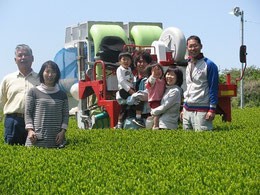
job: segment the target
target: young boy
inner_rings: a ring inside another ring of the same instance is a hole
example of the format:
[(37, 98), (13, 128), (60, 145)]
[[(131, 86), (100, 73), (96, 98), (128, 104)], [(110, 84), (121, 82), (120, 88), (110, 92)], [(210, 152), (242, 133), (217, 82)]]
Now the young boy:
[[(130, 96), (135, 93), (134, 84), (133, 85), (134, 77), (134, 76), (131, 70), (130, 65), (132, 64), (133, 60), (133, 59), (130, 53), (126, 52), (123, 52), (119, 54), (119, 61), (120, 65), (117, 70), (116, 74), (117, 74), (119, 93), (121, 97), (121, 98), (126, 99)], [(136, 106), (136, 119), (134, 120), (137, 125), (144, 128), (146, 126), (141, 118), (142, 111), (142, 107), (140, 110), (139, 106)], [(121, 111), (119, 115), (117, 128), (122, 128), (123, 126), (124, 115), (127, 107), (127, 105), (121, 105), (122, 107)]]

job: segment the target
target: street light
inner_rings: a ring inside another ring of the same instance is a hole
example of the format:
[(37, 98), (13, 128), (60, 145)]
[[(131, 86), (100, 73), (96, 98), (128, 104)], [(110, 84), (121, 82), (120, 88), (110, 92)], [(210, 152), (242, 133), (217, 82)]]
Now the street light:
[[(236, 7), (229, 13), (238, 17), (241, 16), (241, 46), (244, 45), (244, 13), (241, 9), (241, 12), (239, 7)], [(244, 103), (243, 85), (243, 79), (242, 75), (243, 76), (244, 63), (241, 63), (241, 79), (242, 77), (241, 81), (241, 105), (240, 103), (241, 109), (243, 109)]]

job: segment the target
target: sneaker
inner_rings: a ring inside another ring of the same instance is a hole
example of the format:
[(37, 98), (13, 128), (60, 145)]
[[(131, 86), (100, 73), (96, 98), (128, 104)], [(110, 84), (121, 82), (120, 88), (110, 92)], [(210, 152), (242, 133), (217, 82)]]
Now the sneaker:
[(132, 120), (134, 121), (133, 122), (137, 125), (143, 128), (145, 128), (146, 127), (143, 119), (141, 117), (140, 119), (136, 118)]
[(159, 127), (153, 127), (152, 130), (159, 130)]
[(118, 124), (113, 128), (116, 129), (123, 129), (123, 124)]

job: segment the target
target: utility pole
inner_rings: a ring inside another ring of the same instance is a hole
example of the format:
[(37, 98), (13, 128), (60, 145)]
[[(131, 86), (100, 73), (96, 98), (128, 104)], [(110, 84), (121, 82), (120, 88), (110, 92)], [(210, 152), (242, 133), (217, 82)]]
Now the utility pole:
[[(244, 13), (241, 9), (241, 12), (239, 7), (236, 7), (229, 13), (238, 17), (241, 16), (241, 46), (244, 45)], [(242, 61), (241, 66), (241, 81), (240, 79), (241, 87), (241, 102), (240, 106), (242, 110), (244, 106), (244, 95), (243, 90), (244, 92), (243, 87), (244, 89), (243, 76), (242, 78), (243, 74), (244, 64)]]

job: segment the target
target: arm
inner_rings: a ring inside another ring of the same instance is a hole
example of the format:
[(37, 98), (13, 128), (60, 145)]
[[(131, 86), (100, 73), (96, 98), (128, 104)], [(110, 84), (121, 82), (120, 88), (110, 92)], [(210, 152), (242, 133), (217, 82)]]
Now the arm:
[(66, 130), (68, 128), (69, 116), (69, 112), (68, 99), (66, 95), (67, 94), (64, 94), (66, 97), (64, 100), (62, 111), (62, 116), (63, 114), (62, 119), (62, 124), (61, 128)]
[(152, 109), (151, 114), (154, 115), (160, 115), (164, 113), (178, 101), (179, 101), (179, 99), (180, 93), (176, 90), (174, 90), (170, 92), (168, 96), (166, 101), (158, 107), (154, 109)]
[(62, 112), (62, 120), (61, 131), (57, 134), (56, 139), (56, 144), (59, 145), (61, 144), (65, 137), (65, 134), (68, 127), (69, 115), (69, 111), (68, 100), (66, 94), (63, 94), (66, 96), (64, 100)]
[(127, 70), (125, 70), (120, 67), (117, 69), (117, 77), (118, 83), (125, 91), (130, 92), (128, 91), (132, 88), (129, 86), (129, 82), (127, 80), (125, 75), (123, 74), (125, 74)]
[(145, 84), (145, 86), (148, 90), (150, 87), (153, 87), (156, 81), (156, 78), (155, 78), (151, 75), (147, 80)]
[(35, 107), (35, 97), (34, 97), (32, 89), (30, 89), (26, 97), (25, 104), (25, 127), (28, 131), (28, 137), (33, 145), (34, 144), (37, 142), (37, 137), (34, 131), (33, 119), (33, 115)]
[(210, 108), (209, 112), (215, 112), (217, 103), (218, 103), (218, 69), (216, 65), (212, 62), (208, 60), (207, 61), (207, 74), (209, 90)]
[(218, 69), (216, 65), (212, 62), (208, 60), (207, 61), (207, 74), (209, 89), (210, 108), (210, 109), (206, 115), (206, 120), (214, 120), (215, 116), (216, 107), (218, 102)]
[(179, 115), (181, 121), (183, 121), (183, 117), (184, 111), (183, 109), (180, 113), (180, 117)]
[(5, 80), (3, 80), (1, 84), (0, 99), (0, 103), (2, 110), (7, 100), (6, 93), (5, 84)]
[(35, 97), (33, 91), (33, 89), (30, 89), (26, 97), (25, 102), (25, 128), (28, 129), (34, 130), (34, 124), (33, 117), (35, 110), (35, 100), (36, 102)]

